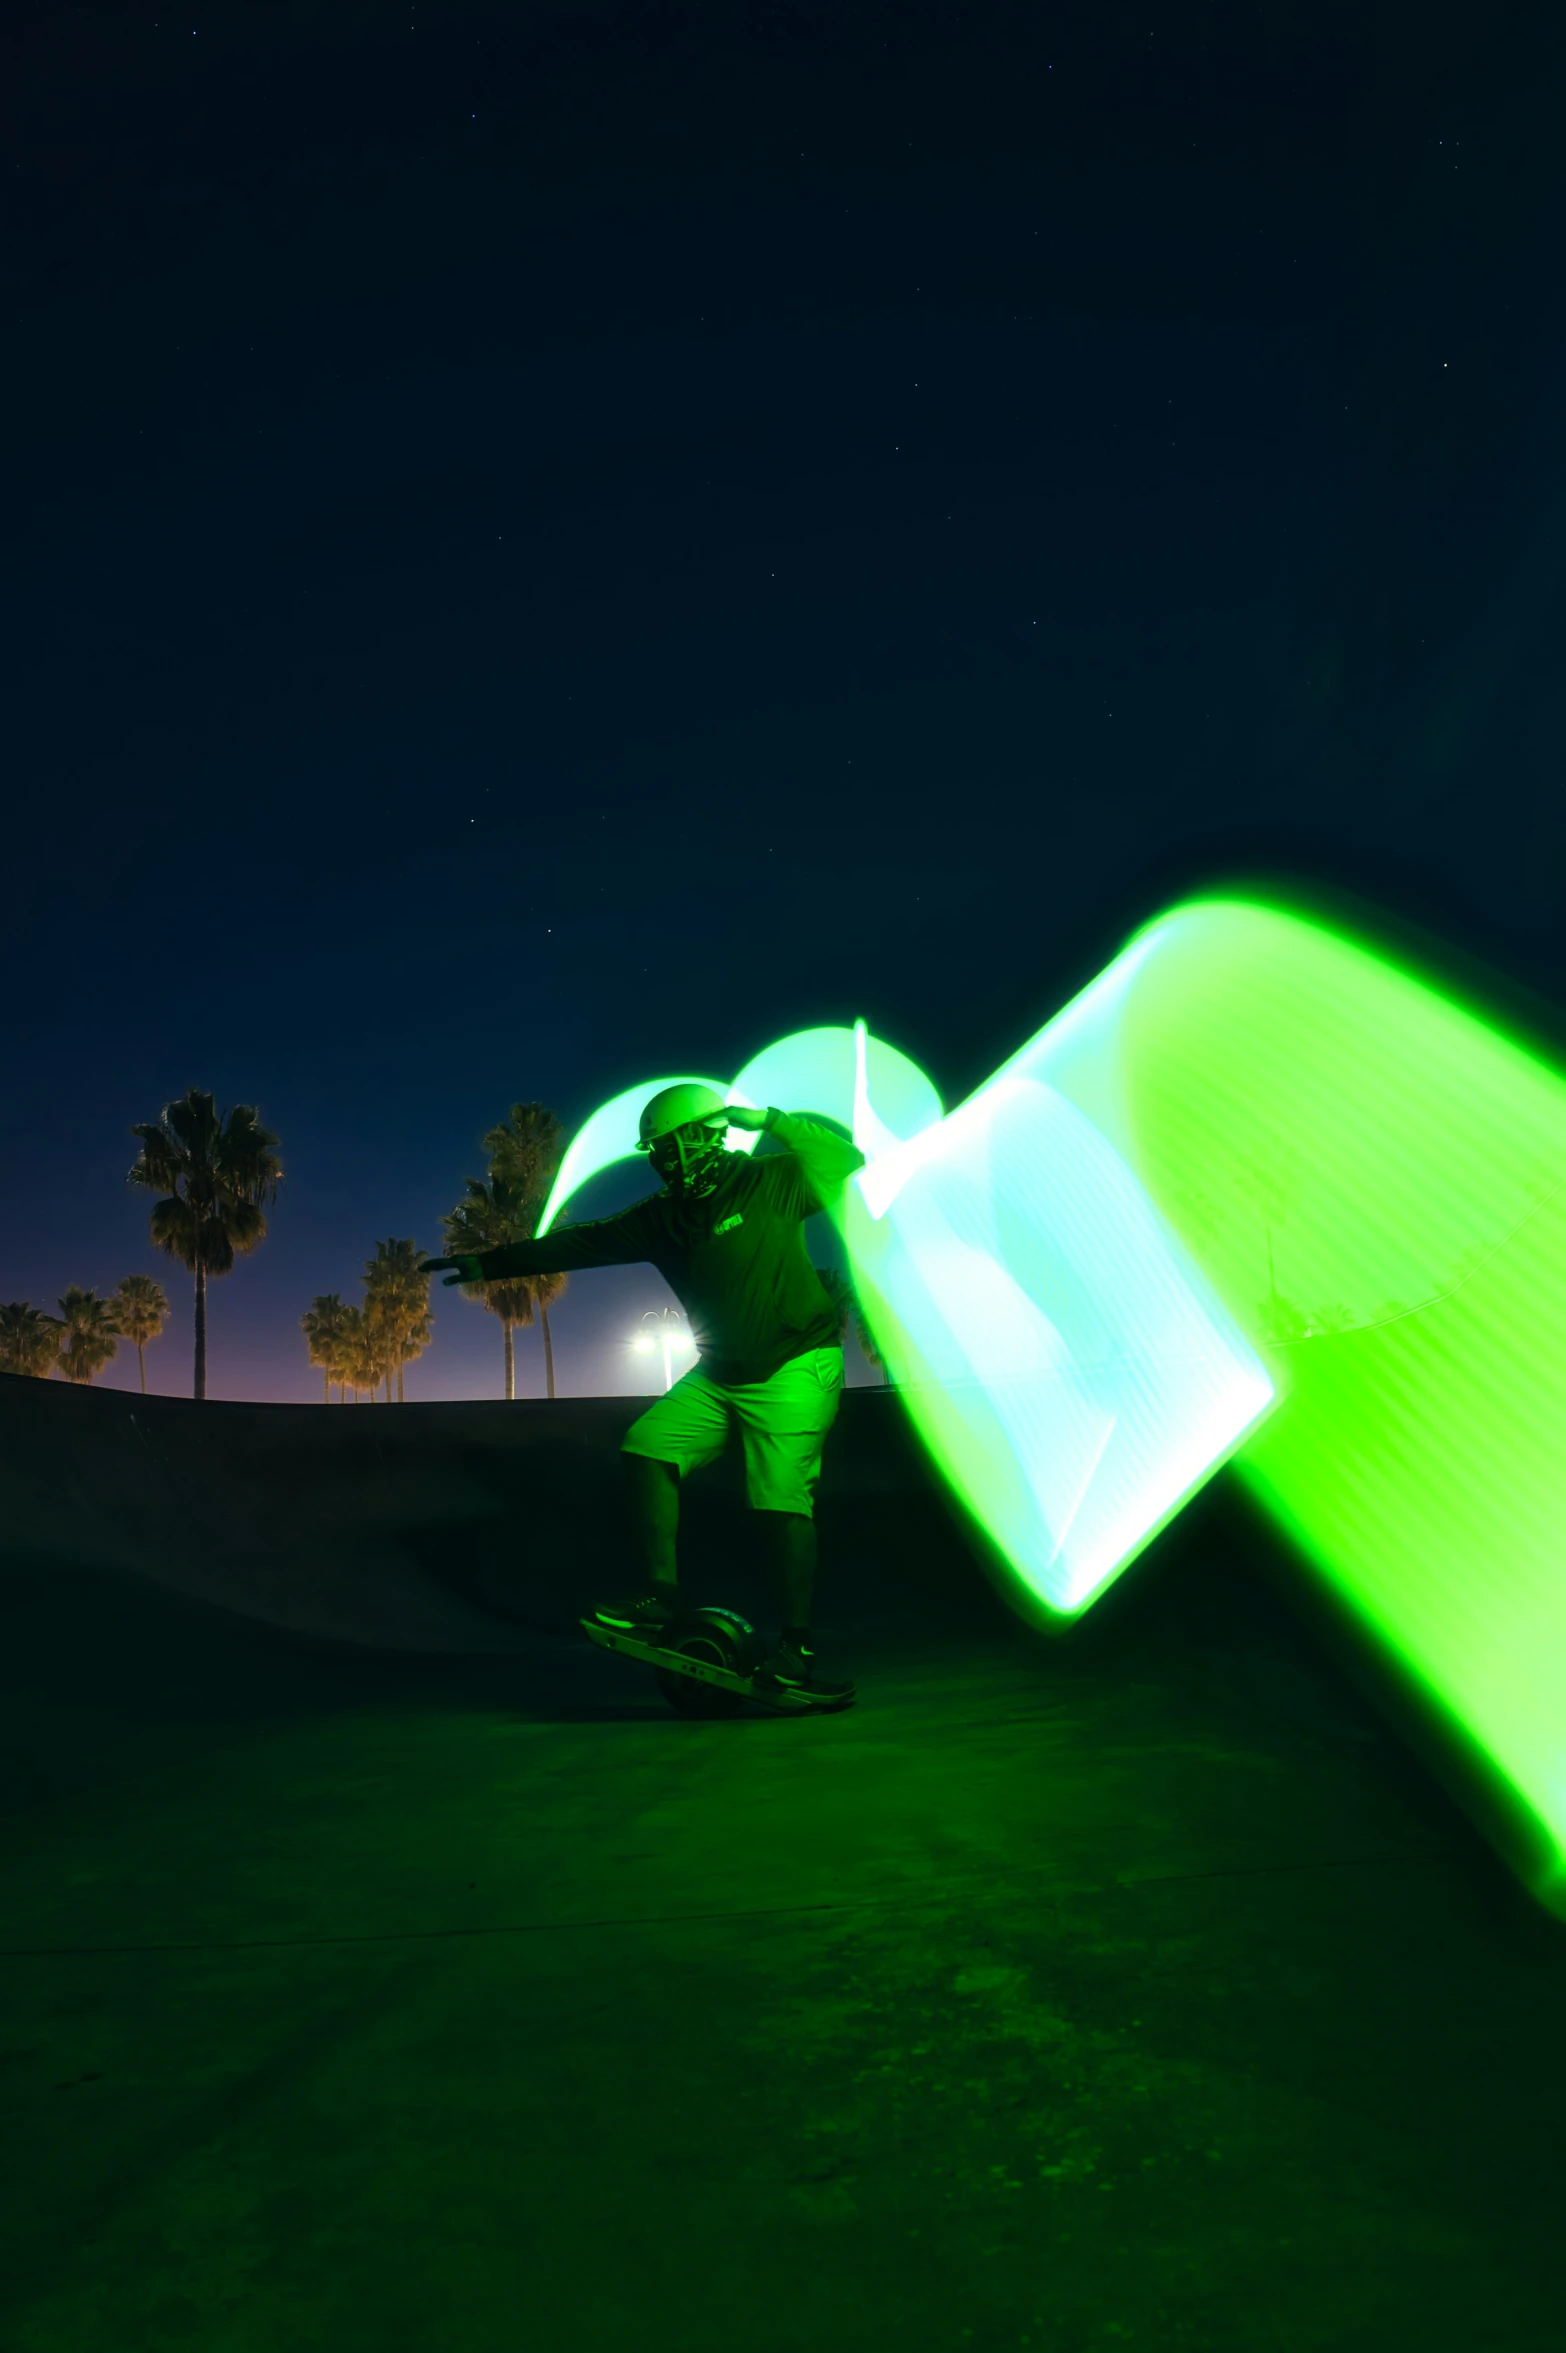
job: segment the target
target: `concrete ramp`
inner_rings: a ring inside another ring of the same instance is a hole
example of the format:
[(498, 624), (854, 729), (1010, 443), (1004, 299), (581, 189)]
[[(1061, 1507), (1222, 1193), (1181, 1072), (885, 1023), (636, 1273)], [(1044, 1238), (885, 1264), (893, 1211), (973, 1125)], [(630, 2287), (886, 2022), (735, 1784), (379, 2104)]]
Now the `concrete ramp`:
[[(627, 1398), (346, 1408), (189, 1402), (0, 1376), (0, 1574), (51, 1567), (130, 1577), (298, 1636), (392, 1652), (454, 1654), (517, 1653), (537, 1634), (564, 1633), (605, 1588), (633, 1582), (619, 1488), (619, 1440), (647, 1401)], [(879, 1615), (938, 1592), (943, 1608), (978, 1607), (988, 1622), (1004, 1614), (946, 1510), (891, 1391), (849, 1392), (829, 1449), (821, 1499), (823, 1612)], [(737, 1450), (686, 1488), (681, 1567), (690, 1596), (775, 1614), (778, 1601), (745, 1510)]]

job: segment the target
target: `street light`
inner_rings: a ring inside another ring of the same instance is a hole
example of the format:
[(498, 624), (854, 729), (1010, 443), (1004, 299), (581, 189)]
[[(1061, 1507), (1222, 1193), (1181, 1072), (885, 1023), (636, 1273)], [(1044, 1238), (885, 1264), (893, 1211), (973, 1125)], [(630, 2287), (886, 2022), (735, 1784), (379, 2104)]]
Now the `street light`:
[[(671, 1386), (673, 1378), (672, 1355), (675, 1350), (683, 1352), (695, 1349), (695, 1342), (677, 1309), (666, 1307), (659, 1310), (646, 1311), (641, 1320), (642, 1328), (632, 1339), (632, 1346), (640, 1352), (649, 1352), (655, 1348), (661, 1348), (665, 1394)], [(650, 1324), (658, 1326), (656, 1335), (647, 1329)]]

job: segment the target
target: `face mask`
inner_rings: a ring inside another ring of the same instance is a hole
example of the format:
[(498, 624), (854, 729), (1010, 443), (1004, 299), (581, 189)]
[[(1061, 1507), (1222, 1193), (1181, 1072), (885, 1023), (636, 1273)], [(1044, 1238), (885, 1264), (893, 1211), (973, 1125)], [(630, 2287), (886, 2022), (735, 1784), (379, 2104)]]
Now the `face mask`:
[(651, 1153), (653, 1167), (671, 1189), (687, 1196), (700, 1197), (712, 1192), (721, 1177), (723, 1163), (728, 1156), (725, 1149), (726, 1124), (691, 1122), (659, 1139)]

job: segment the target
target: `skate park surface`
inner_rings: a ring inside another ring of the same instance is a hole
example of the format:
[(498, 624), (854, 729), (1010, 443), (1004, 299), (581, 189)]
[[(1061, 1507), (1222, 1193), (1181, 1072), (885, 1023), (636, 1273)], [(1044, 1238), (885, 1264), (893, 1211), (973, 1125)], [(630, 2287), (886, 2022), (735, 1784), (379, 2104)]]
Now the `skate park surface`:
[[(1000, 1599), (912, 1449), (895, 1393), (850, 1391), (826, 1463), (816, 1618), (824, 1669), (857, 1681), (859, 1705), (838, 1717), (690, 1723), (670, 1712), (647, 1669), (594, 1651), (573, 1620), (626, 1577), (614, 1453), (640, 1399), (366, 1409), (202, 1405), (0, 1377), (0, 1594), (5, 1612), (2, 2343), (9, 2353), (423, 2353), (632, 2346), (679, 2353), (888, 2345), (962, 2353), (1124, 2346), (1516, 2353), (1560, 2343), (1556, 2164), (1566, 2072), (1566, 1932), (1534, 1906), (1301, 1600), (1305, 1575), (1222, 1476), (1063, 1642), (1025, 1628)], [(688, 1489), (681, 1558), (685, 1595), (778, 1619), (728, 1462)]]

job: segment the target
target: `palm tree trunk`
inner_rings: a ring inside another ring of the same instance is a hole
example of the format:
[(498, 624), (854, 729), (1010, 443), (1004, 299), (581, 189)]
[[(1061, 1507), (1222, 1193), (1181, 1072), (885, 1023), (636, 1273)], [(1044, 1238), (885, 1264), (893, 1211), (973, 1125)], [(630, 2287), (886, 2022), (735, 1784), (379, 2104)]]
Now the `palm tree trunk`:
[(552, 1344), (547, 1310), (541, 1305), (539, 1311), (543, 1340), (546, 1370), (546, 1388), (549, 1399), (555, 1399), (555, 1389)]
[(326, 1403), (330, 1404), (330, 1394), (329, 1375), (323, 1370), (323, 1398)]
[(198, 1249), (195, 1270), (195, 1347), (194, 1398), (203, 1401), (206, 1395), (206, 1288), (204, 1259)]
[(146, 1392), (144, 1356), (144, 1349), (142, 1341), (137, 1342), (141, 1392), (144, 1396)]
[(405, 1402), (404, 1389), (404, 1371), (403, 1360), (399, 1354), (397, 1365), (397, 1402), (401, 1403)]
[(514, 1350), (513, 1327), (510, 1318), (503, 1318), (504, 1351), (505, 1397), (507, 1401), (514, 1401)]

